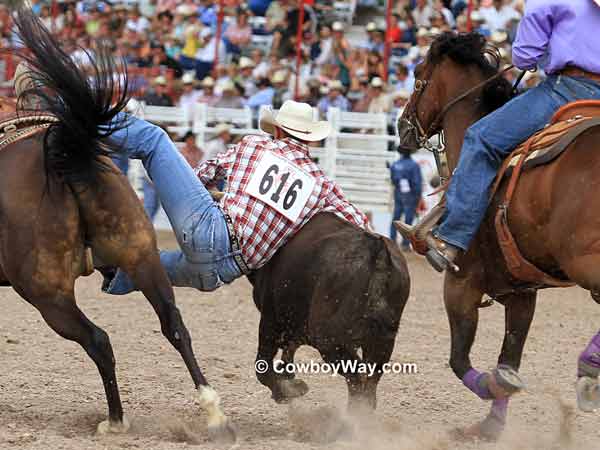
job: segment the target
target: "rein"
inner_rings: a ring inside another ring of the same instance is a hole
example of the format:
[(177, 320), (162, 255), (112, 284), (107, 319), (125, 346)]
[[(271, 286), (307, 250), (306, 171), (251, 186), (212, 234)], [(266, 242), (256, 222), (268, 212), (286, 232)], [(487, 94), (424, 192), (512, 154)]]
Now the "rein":
[[(509, 65), (497, 73), (464, 92), (457, 97), (448, 102), (436, 116), (426, 131), (418, 119), (417, 107), (418, 103), (426, 88), (430, 84), (430, 80), (415, 80), (415, 91), (419, 94), (412, 106), (409, 119), (404, 119), (414, 131), (417, 143), (422, 147), (433, 153), (435, 158), (437, 168), (441, 183), (444, 186), (449, 179), (449, 175), (444, 167), (442, 163), (442, 155), (445, 151), (445, 145), (442, 132), (440, 125), (446, 115), (452, 108), (475, 92), (479, 90), (491, 81), (501, 77), (506, 73), (514, 68), (514, 65)], [(437, 134), (440, 135), (439, 143), (435, 144), (430, 143), (429, 138)], [(513, 88), (515, 91), (525, 72), (524, 71), (518, 78)]]

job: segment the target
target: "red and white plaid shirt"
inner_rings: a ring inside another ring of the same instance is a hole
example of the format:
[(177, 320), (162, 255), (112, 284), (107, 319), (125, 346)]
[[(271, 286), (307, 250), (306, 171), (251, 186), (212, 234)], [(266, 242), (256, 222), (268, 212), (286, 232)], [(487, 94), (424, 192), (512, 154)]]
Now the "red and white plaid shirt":
[[(225, 153), (217, 155), (214, 159), (206, 161), (196, 168), (196, 173), (204, 185), (211, 186), (218, 180), (227, 179), (226, 192), (220, 203), (222, 210), (231, 217), (244, 259), (250, 269), (258, 269), (269, 261), (271, 257), (315, 215), (320, 212), (330, 212), (361, 228), (366, 228), (368, 221), (367, 217), (346, 200), (340, 187), (333, 181), (326, 177), (322, 171), (310, 157), (308, 145), (289, 138), (276, 140), (270, 136), (249, 135), (243, 138), (241, 142)], [(292, 162), (315, 178), (316, 184), (298, 218), (294, 223), (267, 203), (248, 194), (247, 189), (252, 175), (257, 167), (261, 157), (266, 152), (271, 152)]]

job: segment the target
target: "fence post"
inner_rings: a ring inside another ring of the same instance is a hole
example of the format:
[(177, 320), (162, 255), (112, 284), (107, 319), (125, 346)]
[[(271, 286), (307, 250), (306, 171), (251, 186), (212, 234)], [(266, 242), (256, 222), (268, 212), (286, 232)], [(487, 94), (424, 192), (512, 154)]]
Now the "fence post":
[(207, 104), (203, 103), (199, 103), (194, 106), (193, 120), (193, 124), (192, 128), (194, 133), (196, 136), (196, 144), (202, 148), (205, 144), (205, 139), (207, 123), (208, 112), (207, 111)]
[(327, 166), (326, 171), (329, 177), (334, 179), (336, 175), (337, 158), (338, 136), (340, 125), (340, 112), (339, 108), (329, 108), (327, 114), (327, 119), (330, 123), (333, 130), (326, 140), (326, 150)]

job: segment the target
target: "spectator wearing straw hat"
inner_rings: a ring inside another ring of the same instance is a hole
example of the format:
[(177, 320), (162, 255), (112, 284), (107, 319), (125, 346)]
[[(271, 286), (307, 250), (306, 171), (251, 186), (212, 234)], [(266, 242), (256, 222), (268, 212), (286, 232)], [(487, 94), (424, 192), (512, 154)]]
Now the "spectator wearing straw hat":
[(228, 146), (232, 143), (231, 125), (227, 123), (222, 122), (215, 125), (214, 138), (209, 141), (205, 146), (206, 151), (203, 160), (208, 160), (216, 158), (218, 154), (223, 154), (228, 150)]
[(249, 96), (253, 95), (257, 92), (256, 81), (253, 73), (255, 66), (254, 61), (248, 57), (242, 56), (239, 61), (239, 66), (240, 74), (238, 82), (240, 83), (244, 90), (246, 95)]
[(334, 22), (332, 26), (333, 36), (333, 58), (339, 70), (339, 79), (345, 87), (350, 85), (349, 58), (351, 47), (344, 35), (344, 25), (340, 22)]
[(230, 80), (223, 81), (222, 87), (222, 93), (220, 98), (215, 105), (216, 107), (225, 108), (240, 109), (244, 107), (244, 101), (243, 97), (239, 95), (234, 82)]
[(202, 92), (201, 96), (197, 100), (197, 102), (206, 104), (210, 106), (214, 106), (219, 100), (219, 96), (215, 92), (215, 80), (211, 77), (207, 76), (201, 81)]
[(362, 43), (361, 47), (368, 50), (372, 50), (374, 47), (374, 37), (377, 31), (377, 25), (374, 21), (367, 23), (366, 27), (365, 25), (365, 29), (367, 36), (366, 40)]
[(171, 98), (167, 93), (167, 79), (163, 76), (157, 76), (153, 81), (153, 86), (152, 90), (143, 97), (143, 101), (148, 105), (155, 106), (173, 106), (173, 102)]
[(350, 103), (343, 94), (344, 90), (342, 83), (338, 80), (331, 80), (327, 86), (328, 90), (327, 95), (320, 100), (317, 106), (322, 117), (327, 117), (328, 108), (337, 108), (343, 111), (350, 111)]
[(271, 78), (271, 84), (275, 92), (273, 98), (272, 105), (275, 109), (279, 109), (283, 103), (287, 99), (288, 93), (288, 72), (282, 69), (276, 71)]
[(181, 79), (182, 83), (182, 93), (178, 102), (178, 106), (186, 111), (188, 119), (191, 120), (193, 116), (193, 110), (194, 106), (199, 100), (202, 95), (201, 91), (197, 89), (199, 85), (198, 81), (196, 80), (194, 72), (186, 72)]
[(381, 78), (376, 77), (371, 80), (370, 89), (372, 93), (372, 97), (369, 104), (368, 113), (388, 113), (391, 109), (391, 102), (389, 96), (385, 92), (385, 84)]

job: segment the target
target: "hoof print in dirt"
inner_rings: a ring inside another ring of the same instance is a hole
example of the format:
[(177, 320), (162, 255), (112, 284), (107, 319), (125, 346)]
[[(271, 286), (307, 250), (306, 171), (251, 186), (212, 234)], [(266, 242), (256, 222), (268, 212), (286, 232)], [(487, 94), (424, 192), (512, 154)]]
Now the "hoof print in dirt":
[(323, 444), (351, 438), (353, 434), (353, 428), (349, 421), (344, 418), (337, 409), (330, 407), (322, 407), (315, 410), (309, 410), (289, 407), (289, 416), (294, 432), (295, 438), (300, 441)]
[(236, 431), (234, 427), (228, 419), (224, 423), (217, 426), (209, 426), (208, 431), (210, 440), (219, 444), (224, 445), (233, 445), (236, 441)]
[(493, 416), (488, 416), (481, 422), (468, 427), (460, 427), (451, 431), (451, 437), (456, 441), (479, 441), (494, 442), (498, 440), (501, 435), (504, 428), (504, 424)]

